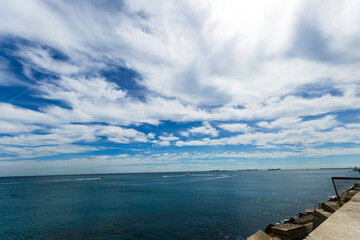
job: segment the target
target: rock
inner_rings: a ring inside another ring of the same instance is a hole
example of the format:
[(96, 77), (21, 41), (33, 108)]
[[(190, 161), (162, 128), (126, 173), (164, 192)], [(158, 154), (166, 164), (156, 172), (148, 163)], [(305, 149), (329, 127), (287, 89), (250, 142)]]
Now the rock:
[(296, 224), (286, 223), (272, 228), (274, 234), (278, 237), (283, 240), (290, 240), (301, 239), (307, 236), (307, 230), (305, 226)]
[(307, 215), (301, 212), (299, 212), (299, 216), (298, 214), (299, 218), (306, 216)]

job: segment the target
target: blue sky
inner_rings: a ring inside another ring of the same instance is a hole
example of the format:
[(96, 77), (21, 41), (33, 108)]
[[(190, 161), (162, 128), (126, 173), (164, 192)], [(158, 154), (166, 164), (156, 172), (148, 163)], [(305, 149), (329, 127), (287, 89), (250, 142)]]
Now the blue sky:
[(123, 172), (206, 170), (212, 169), (346, 167), (359, 165), (360, 147), (360, 1), (250, 1), (128, 1), (9, 1), (0, 1), (0, 176), (19, 175)]

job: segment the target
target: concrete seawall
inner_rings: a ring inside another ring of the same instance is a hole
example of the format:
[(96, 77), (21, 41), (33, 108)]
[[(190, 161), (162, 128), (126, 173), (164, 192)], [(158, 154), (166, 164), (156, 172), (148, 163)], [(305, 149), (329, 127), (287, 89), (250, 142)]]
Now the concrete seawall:
[(333, 214), (324, 222), (320, 226), (310, 233), (306, 240), (340, 240), (344, 239), (349, 240), (360, 240), (360, 192), (353, 196), (350, 201), (343, 206)]
[(292, 219), (278, 226), (269, 225), (264, 232), (260, 230), (248, 238), (248, 240), (299, 240), (303, 239), (312, 240), (360, 240), (360, 184), (358, 183), (340, 195), (339, 198), (331, 199), (328, 202), (320, 203), (317, 209), (307, 209), (305, 214), (300, 214), (299, 219)]

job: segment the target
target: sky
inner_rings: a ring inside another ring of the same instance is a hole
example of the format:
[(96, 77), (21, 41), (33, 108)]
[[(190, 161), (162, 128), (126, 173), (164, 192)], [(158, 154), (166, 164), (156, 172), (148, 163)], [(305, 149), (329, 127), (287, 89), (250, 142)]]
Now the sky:
[(76, 1), (0, 0), (0, 176), (93, 173), (189, 171), (217, 169), (351, 167), (360, 165), (360, 1), (314, 0), (219, 1), (215, 0), (134, 0), (128, 1), (82, 0)]

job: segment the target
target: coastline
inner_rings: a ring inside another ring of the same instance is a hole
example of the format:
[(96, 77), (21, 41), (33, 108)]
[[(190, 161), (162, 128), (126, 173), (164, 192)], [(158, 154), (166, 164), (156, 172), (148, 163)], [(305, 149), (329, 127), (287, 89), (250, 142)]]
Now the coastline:
[[(292, 218), (279, 225), (269, 224), (264, 231), (259, 230), (254, 234), (247, 238), (247, 240), (290, 240), (307, 239), (311, 240), (320, 239), (329, 239), (331, 238), (322, 236), (327, 234), (325, 233), (331, 231), (325, 226), (326, 221), (335, 213), (343, 218), (344, 216), (355, 211), (353, 209), (359, 209), (357, 205), (356, 207), (349, 206), (348, 202), (350, 202), (356, 195), (356, 203), (360, 198), (360, 183), (355, 183), (353, 186), (345, 191), (337, 197), (331, 198), (326, 202), (319, 203), (316, 209), (306, 209), (305, 213), (299, 213), (299, 218)], [(353, 208), (351, 210), (346, 211), (344, 205), (347, 208)], [(332, 222), (341, 222), (341, 220), (337, 219)], [(323, 226), (321, 230), (317, 230), (319, 226)], [(333, 225), (330, 229), (336, 230)], [(343, 211), (344, 208), (345, 213), (338, 213)], [(347, 237), (346, 239), (351, 239), (351, 237)], [(352, 222), (350, 225), (354, 225)], [(333, 239), (339, 239), (338, 237)], [(357, 223), (359, 226), (360, 222)]]

